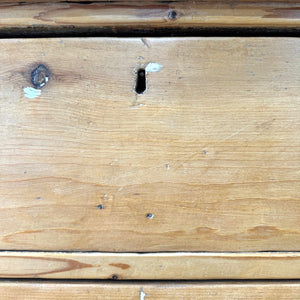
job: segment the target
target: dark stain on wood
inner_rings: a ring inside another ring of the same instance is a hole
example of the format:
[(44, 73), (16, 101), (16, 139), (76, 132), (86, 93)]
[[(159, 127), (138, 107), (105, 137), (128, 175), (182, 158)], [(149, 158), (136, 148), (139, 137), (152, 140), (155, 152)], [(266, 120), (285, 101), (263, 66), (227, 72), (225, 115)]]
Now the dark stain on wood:
[(262, 239), (278, 237), (286, 233), (285, 231), (275, 228), (277, 227), (271, 226), (257, 226), (253, 228), (248, 230), (249, 234), (250, 234), (249, 238), (252, 239)]
[(130, 268), (130, 265), (122, 263), (112, 263), (108, 265), (119, 268), (123, 270)]
[(266, 15), (262, 17), (264, 18), (277, 18), (296, 19), (300, 19), (300, 7), (295, 7), (291, 8), (276, 8), (268, 10), (265, 10), (269, 13)]
[[(296, 234), (297, 232), (288, 231), (279, 229), (273, 226), (257, 226), (246, 231), (227, 235), (218, 234), (216, 229), (211, 228), (207, 227), (199, 227), (195, 229), (198, 235), (204, 236), (206, 240), (212, 240), (225, 241), (230, 239), (243, 241), (264, 240), (274, 238), (278, 238), (288, 234)], [(173, 236), (178, 236), (180, 232), (172, 232)]]

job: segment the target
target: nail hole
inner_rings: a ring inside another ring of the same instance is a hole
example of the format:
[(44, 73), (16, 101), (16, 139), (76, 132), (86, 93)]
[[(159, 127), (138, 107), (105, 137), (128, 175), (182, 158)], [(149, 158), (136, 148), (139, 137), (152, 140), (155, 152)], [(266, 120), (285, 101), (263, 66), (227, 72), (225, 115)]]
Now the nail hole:
[(145, 69), (139, 69), (137, 72), (137, 78), (136, 83), (135, 90), (137, 94), (143, 94), (146, 89), (146, 74)]
[(147, 213), (146, 216), (147, 219), (153, 219), (154, 218), (154, 214), (150, 213)]
[(114, 274), (112, 277), (113, 280), (118, 280), (118, 275)]
[(174, 10), (170, 10), (168, 16), (169, 19), (172, 20), (176, 20), (178, 17), (178, 13)]
[(104, 209), (104, 206), (101, 204), (96, 207), (101, 210)]

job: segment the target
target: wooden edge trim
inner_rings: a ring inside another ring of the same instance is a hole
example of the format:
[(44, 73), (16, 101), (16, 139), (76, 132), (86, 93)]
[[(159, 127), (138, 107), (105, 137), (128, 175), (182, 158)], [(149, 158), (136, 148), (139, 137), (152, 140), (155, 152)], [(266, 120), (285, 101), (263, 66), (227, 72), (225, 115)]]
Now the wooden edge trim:
[(290, 282), (285, 281), (279, 282), (238, 282), (234, 283), (228, 282), (224, 283), (216, 282), (193, 282), (161, 283), (163, 282), (149, 283), (124, 283), (74, 282), (46, 281), (42, 282), (26, 281), (0, 281), (0, 299), (20, 299), (24, 300), (29, 299), (66, 299), (124, 299), (137, 299), (141, 300), (168, 299), (231, 299), (268, 299), (272, 300), (277, 299), (299, 299), (300, 285), (300, 281)]
[(195, 29), (200, 28), (233, 27), (246, 28), (250, 27), (261, 28), (300, 28), (300, 2), (281, 1), (277, 2), (261, 1), (237, 1), (233, 2), (219, 1), (203, 1), (199, 2), (187, 1), (170, 2), (158, 1), (130, 2), (125, 3), (119, 2), (99, 1), (84, 3), (69, 2), (47, 3), (0, 3), (0, 31), (19, 28), (44, 30), (42, 28), (64, 28), (68, 27), (77, 28), (93, 28), (99, 29), (99, 27), (112, 28), (116, 30), (129, 27), (135, 30), (161, 28), (173, 28), (178, 29), (191, 28)]
[(2, 251), (0, 255), (0, 278), (37, 278), (70, 279), (88, 279), (153, 280), (183, 280), (244, 279), (300, 279), (300, 252), (231, 253), (157, 253), (147, 254), (125, 253), (111, 253), (89, 252), (82, 253), (44, 252), (26, 252)]

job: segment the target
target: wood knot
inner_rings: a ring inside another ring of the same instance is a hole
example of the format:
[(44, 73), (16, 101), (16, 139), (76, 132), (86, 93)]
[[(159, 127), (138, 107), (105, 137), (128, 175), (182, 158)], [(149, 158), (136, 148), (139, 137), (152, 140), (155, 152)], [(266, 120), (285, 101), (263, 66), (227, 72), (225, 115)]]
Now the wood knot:
[(40, 88), (46, 85), (46, 84), (49, 80), (50, 76), (50, 72), (46, 66), (42, 64), (40, 64), (37, 68), (32, 71), (31, 76), (31, 81), (35, 88)]

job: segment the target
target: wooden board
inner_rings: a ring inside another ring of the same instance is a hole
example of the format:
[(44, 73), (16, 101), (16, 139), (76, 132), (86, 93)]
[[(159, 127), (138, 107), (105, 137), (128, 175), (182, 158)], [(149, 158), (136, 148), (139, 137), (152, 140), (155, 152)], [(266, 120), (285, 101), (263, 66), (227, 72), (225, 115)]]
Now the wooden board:
[[(293, 3), (297, 3), (297, 0), (243, 0), (238, 0), (234, 3), (240, 2), (257, 3), (276, 3), (280, 2)], [(25, 3), (55, 3), (66, 2), (63, 0), (25, 0), (21, 2), (19, 2), (20, 4), (21, 5)], [(73, 0), (68, 2), (77, 3), (75, 2), (81, 3), (85, 3), (85, 1), (88, 5), (90, 2), (96, 3), (100, 3), (111, 4), (112, 1), (100, 0), (91, 1), (89, 0)], [(193, 3), (191, 2), (193, 1), (185, 0), (186, 1), (180, 0), (172, 0), (168, 1), (164, 1), (171, 4), (182, 3), (186, 2), (187, 3)], [(142, 0), (139, 2), (141, 6), (142, 5), (154, 3), (158, 3), (158, 1), (154, 0)], [(117, 0), (119, 1), (115, 1), (112, 3), (139, 3), (135, 0)], [(229, 1), (227, 0), (209, 0), (209, 2), (214, 3), (225, 3)], [(1, 0), (0, 3), (14, 3), (18, 2), (18, 0)], [(204, 0), (194, 0), (193, 2), (199, 4), (200, 4), (207, 1)]]
[(6, 1), (0, 5), (0, 32), (5, 33), (22, 28), (28, 30), (21, 33), (33, 31), (37, 33), (50, 32), (65, 32), (60, 30), (67, 30), (85, 28), (89, 28), (98, 32), (100, 28), (114, 29), (110, 32), (127, 29), (130, 35), (138, 29), (169, 28), (174, 28), (174, 33), (180, 29), (189, 28), (194, 31), (198, 28), (234, 27), (247, 28), (251, 27), (260, 28), (300, 28), (300, 1), (293, 1), (173, 1), (131, 1), (127, 2), (121, 1), (96, 1), (86, 4), (81, 1), (80, 3), (63, 1), (56, 3), (36, 3), (42, 1), (34, 1), (17, 3)]
[(121, 254), (107, 253), (64, 253), (50, 252), (46, 253), (32, 252), (0, 252), (0, 277), (5, 278), (39, 278), (74, 279), (103, 279), (134, 280), (192, 280), (199, 279), (203, 280), (212, 279), (300, 279), (300, 253), (277, 252), (267, 253), (161, 253), (145, 254), (125, 253)]
[[(300, 40), (292, 38), (222, 38), (116, 39), (91, 38), (87, 39), (51, 39), (1, 40), (0, 45), (0, 200), (0, 250), (49, 250), (127, 252), (188, 251), (298, 251), (300, 242), (299, 125)], [(51, 78), (42, 89), (32, 90), (31, 73), (41, 64), (47, 65)], [(148, 71), (147, 78), (147, 91), (141, 95), (135, 95), (136, 70), (144, 66)]]
[(138, 300), (184, 299), (212, 299), (216, 300), (221, 299), (226, 299), (245, 300), (249, 299), (264, 300), (275, 300), (279, 299), (298, 300), (300, 293), (300, 285), (299, 281), (293, 282), (276, 282), (272, 283), (268, 282), (222, 283), (215, 282), (209, 283), (140, 283), (131, 284), (97, 283), (83, 283), (53, 282), (13, 281), (2, 281), (0, 284), (0, 300), (16, 300), (20, 299), (25, 300), (45, 299), (49, 300), (60, 299), (70, 300), (77, 299), (108, 299), (113, 300), (128, 299)]

